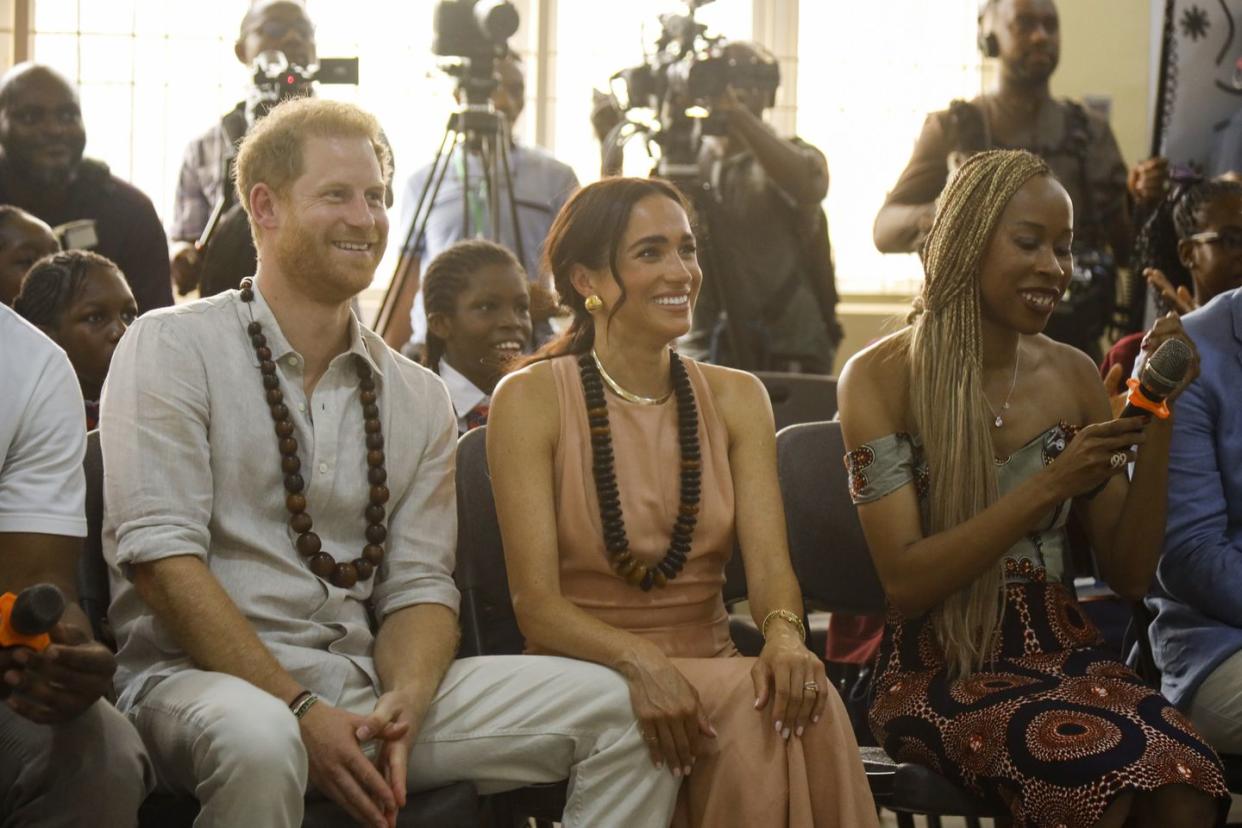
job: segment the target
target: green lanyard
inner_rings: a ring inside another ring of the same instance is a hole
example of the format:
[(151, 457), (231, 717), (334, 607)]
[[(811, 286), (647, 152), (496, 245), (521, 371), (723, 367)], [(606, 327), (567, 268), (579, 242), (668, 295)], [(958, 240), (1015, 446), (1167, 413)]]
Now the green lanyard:
[[(483, 173), (481, 169), (469, 191), (464, 191), (467, 208), (471, 216), (474, 237), (479, 238), (485, 237), (486, 233), (484, 229), (487, 218), (487, 206), (485, 202), (483, 189), (484, 185)], [(457, 169), (460, 181), (465, 182), (466, 151), (463, 145), (461, 152), (457, 153)]]

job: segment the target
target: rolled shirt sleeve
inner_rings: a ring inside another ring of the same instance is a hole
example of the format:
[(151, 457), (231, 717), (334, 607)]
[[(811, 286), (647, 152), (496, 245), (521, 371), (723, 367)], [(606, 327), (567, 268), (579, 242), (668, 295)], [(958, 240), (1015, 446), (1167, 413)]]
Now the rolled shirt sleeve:
[[(378, 580), (372, 595), (377, 617), (381, 619), (402, 608), (425, 603), (438, 603), (458, 612), (460, 596), (453, 579), (457, 531), (455, 468), (457, 425), (448, 392), (441, 380), (428, 372), (418, 369), (418, 374), (407, 373), (398, 380), (422, 384), (421, 394), (426, 400), (425, 415), (417, 426), (425, 430), (424, 447), (413, 483), (391, 511), (384, 578)], [(394, 429), (393, 438), (401, 438)]]
[(177, 339), (166, 315), (141, 317), (125, 334), (114, 353), (102, 400), (100, 430), (105, 469), (105, 495), (110, 523), (116, 530), (116, 545), (105, 544), (105, 552), (113, 552), (110, 562), (128, 576), (130, 566), (188, 553), (206, 561), (210, 539), (208, 527), (213, 505), (213, 482), (208, 441), (208, 385), (202, 360)]

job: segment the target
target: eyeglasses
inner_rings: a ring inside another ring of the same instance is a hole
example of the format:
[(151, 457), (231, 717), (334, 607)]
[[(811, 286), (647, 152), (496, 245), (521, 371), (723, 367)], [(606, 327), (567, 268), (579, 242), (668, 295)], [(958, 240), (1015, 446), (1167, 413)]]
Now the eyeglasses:
[(1219, 244), (1229, 252), (1237, 252), (1242, 251), (1242, 230), (1228, 229), (1224, 231), (1205, 231), (1188, 236), (1186, 240), (1197, 243)]

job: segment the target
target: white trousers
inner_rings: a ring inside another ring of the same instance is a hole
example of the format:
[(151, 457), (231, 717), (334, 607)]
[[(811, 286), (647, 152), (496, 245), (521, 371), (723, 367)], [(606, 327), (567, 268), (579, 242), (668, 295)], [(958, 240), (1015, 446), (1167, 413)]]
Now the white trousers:
[[(456, 660), (446, 673), (412, 747), (407, 784), (412, 792), (470, 780), (484, 793), (570, 778), (563, 823), (566, 827), (667, 826), (673, 813), (679, 782), (666, 770), (655, 770), (634, 718), (626, 684), (613, 670), (577, 660), (540, 656), (490, 656)], [(221, 673), (187, 670), (159, 682), (129, 714), (150, 752), (162, 789), (193, 794), (203, 806), (194, 828), (232, 828), (243, 825), (297, 828), (302, 822), (308, 763), (297, 722), (283, 702), (240, 679)], [(372, 711), (377, 697), (362, 673), (346, 691), (340, 706), (362, 716)]]
[(1236, 754), (1242, 752), (1242, 652), (1238, 652), (1219, 664), (1202, 683), (1196, 692), (1186, 712), (1194, 725), (1207, 742), (1220, 753)]

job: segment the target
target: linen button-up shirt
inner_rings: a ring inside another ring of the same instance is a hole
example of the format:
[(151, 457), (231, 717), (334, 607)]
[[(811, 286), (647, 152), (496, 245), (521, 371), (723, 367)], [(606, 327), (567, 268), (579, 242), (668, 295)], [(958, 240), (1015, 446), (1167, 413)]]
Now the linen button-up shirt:
[[(392, 612), (415, 604), (436, 603), (458, 609), (459, 595), (452, 578), (456, 539), (454, 472), (456, 419), (443, 383), (434, 374), (392, 352), (379, 337), (351, 318), (348, 350), (334, 358), (309, 398), (303, 392), (304, 360), (290, 347), (258, 288), (250, 306), (240, 300), (238, 291), (145, 315), (128, 330), (115, 351), (102, 402), (101, 437), (105, 468), (104, 553), (110, 567), (113, 599), (109, 615), (119, 643), (117, 681), (120, 709), (132, 708), (158, 680), (194, 665), (164, 624), (142, 600), (129, 579), (133, 566), (183, 554), (201, 558), (280, 664), (305, 687), (336, 704), (346, 683), (364, 676), (381, 691), (372, 658), (375, 625)], [(258, 359), (246, 330), (253, 317), (265, 335), (295, 431), (307, 505), (324, 550), (343, 563), (361, 556), (370, 490), (357, 364), (369, 364), (376, 379), (389, 491), (385, 560), (372, 577), (345, 590), (315, 576), (295, 550), (273, 421), (261, 382)]]

